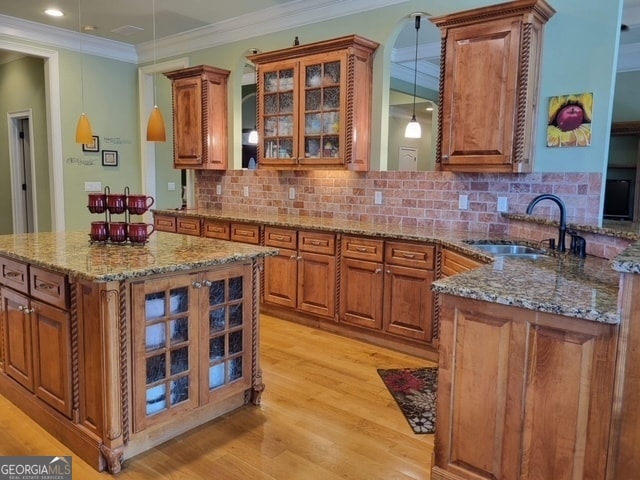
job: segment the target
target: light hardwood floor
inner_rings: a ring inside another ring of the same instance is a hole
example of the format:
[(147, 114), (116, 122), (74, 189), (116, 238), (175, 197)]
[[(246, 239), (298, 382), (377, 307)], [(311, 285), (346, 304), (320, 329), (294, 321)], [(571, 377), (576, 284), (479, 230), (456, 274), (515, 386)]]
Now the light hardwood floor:
[[(127, 460), (117, 477), (97, 472), (75, 456), (73, 460), (73, 479), (172, 479), (267, 480), (280, 479), (313, 480), (349, 479), (353, 480), (428, 479), (434, 436), (414, 434), (376, 372), (377, 368), (434, 366), (425, 360), (262, 315), (261, 356), (265, 389), (260, 406), (246, 406), (153, 449)], [(69, 450), (34, 423), (12, 404), (0, 396), (0, 455), (72, 455)]]

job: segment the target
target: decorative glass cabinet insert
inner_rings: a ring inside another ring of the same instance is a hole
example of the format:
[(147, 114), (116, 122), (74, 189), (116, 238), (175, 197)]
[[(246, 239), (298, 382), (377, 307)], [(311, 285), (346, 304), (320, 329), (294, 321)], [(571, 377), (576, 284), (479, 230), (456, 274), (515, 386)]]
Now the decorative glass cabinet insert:
[(162, 420), (166, 413), (192, 409), (251, 387), (251, 271), (248, 266), (240, 265), (207, 272), (149, 280), (132, 286), (133, 305), (134, 385), (135, 418), (134, 429), (139, 431)]
[(352, 35), (322, 42), (254, 55), (247, 57), (257, 65), (258, 77), (258, 127), (260, 139), (259, 150), (260, 165), (283, 168), (347, 168), (355, 170), (369, 170), (372, 56), (378, 44), (358, 36)]

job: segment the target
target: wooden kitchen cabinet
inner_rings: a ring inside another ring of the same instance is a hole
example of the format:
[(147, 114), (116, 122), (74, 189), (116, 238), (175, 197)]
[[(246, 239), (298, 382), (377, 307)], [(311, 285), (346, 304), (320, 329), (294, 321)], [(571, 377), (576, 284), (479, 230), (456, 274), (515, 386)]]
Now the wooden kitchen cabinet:
[(71, 387), (71, 362), (70, 358), (71, 342), (70, 317), (68, 310), (68, 288), (66, 276), (2, 257), (0, 264), (2, 271), (0, 278), (0, 293), (2, 320), (4, 363), (4, 370), (6, 374), (36, 396), (69, 418), (72, 410)]
[(434, 344), (434, 296), (430, 287), (435, 278), (435, 247), (429, 245), (390, 241), (385, 243), (384, 299), (383, 328), (385, 332)]
[(430, 344), (434, 342), (434, 304), (431, 284), (435, 278), (435, 247), (431, 245), (348, 236), (343, 236), (341, 251), (340, 322), (370, 329)]
[(340, 310), (340, 322), (378, 330), (382, 330), (383, 300), (383, 282), (384, 240), (345, 236), (342, 239), (341, 255)]
[(132, 284), (133, 340), (134, 369), (133, 373), (134, 393), (134, 432), (140, 432), (151, 426), (164, 424), (179, 415), (210, 403), (214, 395), (217, 402), (227, 397), (240, 394), (251, 387), (251, 370), (252, 294), (250, 265), (236, 265), (200, 273), (180, 275)]
[(226, 221), (221, 221), (209, 219), (203, 219), (203, 236), (209, 238), (213, 238), (223, 240), (230, 240), (230, 223)]
[(443, 73), (440, 82), (439, 139), (436, 158), (442, 170), (466, 172), (531, 172), (533, 168), (533, 154), (536, 120), (539, 107), (538, 86), (544, 23), (556, 12), (545, 0), (517, 0), (511, 2), (460, 12), (430, 19), (441, 31), (443, 44), (441, 62)]
[(442, 248), (441, 276), (445, 277), (473, 269), (485, 264), (485, 263), (460, 253), (447, 248)]
[(176, 217), (176, 233), (184, 234), (188, 235), (201, 236), (202, 232), (202, 221), (198, 218), (184, 217), (178, 216), (180, 217)]
[(247, 57), (256, 65), (258, 74), (258, 129), (260, 141), (258, 146), (259, 166), (288, 169), (336, 168), (364, 171), (369, 170), (371, 115), (372, 78), (372, 57), (379, 44), (356, 35), (355, 35), (253, 55)]
[(172, 233), (177, 233), (177, 217), (168, 215), (154, 214), (154, 226), (157, 231), (162, 231)]
[(266, 226), (265, 231), (265, 246), (274, 246), (280, 249), (279, 256), (265, 258), (264, 301), (327, 318), (335, 318), (336, 304), (336, 277), (335, 234), (283, 229)]
[(255, 224), (237, 223), (231, 223), (230, 228), (230, 240), (239, 242), (252, 244), (256, 245), (260, 245), (260, 225)]
[(438, 423), (431, 479), (442, 480), (493, 478), (508, 479), (604, 479), (606, 472), (618, 326), (572, 318), (443, 294), (440, 332), (437, 411)]
[(164, 73), (172, 82), (174, 161), (174, 168), (226, 170), (228, 163), (228, 131), (227, 82), (230, 71), (206, 65), (202, 65)]

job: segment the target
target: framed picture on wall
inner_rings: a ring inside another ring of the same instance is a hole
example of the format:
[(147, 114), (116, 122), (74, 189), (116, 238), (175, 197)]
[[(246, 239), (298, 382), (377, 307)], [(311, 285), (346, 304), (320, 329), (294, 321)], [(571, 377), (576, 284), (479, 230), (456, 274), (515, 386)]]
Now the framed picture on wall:
[(99, 137), (97, 136), (92, 136), (93, 140), (92, 143), (88, 144), (82, 144), (82, 150), (86, 152), (99, 152)]
[(117, 166), (118, 164), (118, 151), (104, 150), (102, 152), (102, 165), (105, 166)]

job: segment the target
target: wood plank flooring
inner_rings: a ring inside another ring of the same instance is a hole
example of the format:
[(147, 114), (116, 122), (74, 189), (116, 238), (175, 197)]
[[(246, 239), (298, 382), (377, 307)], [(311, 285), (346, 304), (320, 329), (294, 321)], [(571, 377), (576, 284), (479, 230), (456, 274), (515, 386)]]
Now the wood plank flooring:
[[(344, 479), (358, 480), (429, 479), (434, 436), (414, 434), (376, 372), (376, 368), (435, 366), (424, 360), (264, 315), (262, 315), (261, 356), (265, 389), (260, 406), (246, 406), (128, 460), (117, 477), (97, 472), (74, 455), (73, 478), (82, 480), (116, 478), (120, 480), (147, 479), (285, 480)], [(0, 396), (0, 455), (72, 455), (70, 451), (22, 413), (18, 408)]]

